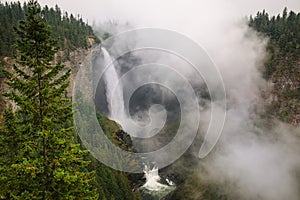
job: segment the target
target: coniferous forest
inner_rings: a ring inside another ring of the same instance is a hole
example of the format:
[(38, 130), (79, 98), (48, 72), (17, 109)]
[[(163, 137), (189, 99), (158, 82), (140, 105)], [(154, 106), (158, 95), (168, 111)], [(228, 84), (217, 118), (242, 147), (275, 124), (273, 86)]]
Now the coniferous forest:
[(299, 112), (300, 114), (300, 89), (299, 85), (300, 77), (300, 22), (300, 13), (296, 13), (292, 11), (288, 11), (286, 7), (280, 15), (274, 16), (270, 16), (266, 11), (258, 12), (255, 17), (250, 16), (249, 26), (270, 39), (267, 46), (267, 51), (269, 54), (265, 63), (264, 75), (267, 80), (274, 83), (273, 93), (278, 99), (278, 101), (270, 106), (269, 112), (278, 117), (282, 120), (295, 125), (300, 124)]
[[(89, 44), (86, 37), (92, 37), (98, 41), (97, 37), (95, 36), (91, 26), (84, 22), (82, 18), (79, 15), (75, 16), (66, 12), (63, 13), (59, 7), (50, 8), (46, 5), (43, 9), (43, 15), (44, 15), (48, 25), (50, 26), (52, 31), (51, 36), (53, 38), (58, 39), (58, 43), (56, 45), (63, 50), (70, 51), (74, 50), (77, 48), (88, 48)], [(0, 53), (0, 57), (8, 56), (12, 56), (15, 52), (14, 45), (17, 39), (17, 36), (14, 29), (18, 24), (19, 20), (24, 20), (26, 16), (26, 12), (28, 11), (28, 5), (25, 1), (24, 5), (19, 2), (4, 3), (0, 2), (0, 42), (1, 46)]]
[[(89, 151), (85, 149), (76, 131), (73, 119), (72, 100), (67, 94), (67, 89), (72, 82), (71, 77), (72, 70), (67, 68), (57, 55), (60, 51), (67, 55), (79, 49), (89, 51), (97, 45), (101, 43), (100, 38), (93, 29), (80, 15), (66, 12), (57, 6), (53, 7), (41, 6), (37, 0), (30, 0), (25, 3), (15, 2), (0, 2), (0, 64), (1, 74), (0, 81), (1, 85), (0, 108), (0, 199), (57, 200), (69, 199), (134, 200), (158, 200), (158, 198), (144, 197), (141, 188), (145, 183), (145, 176), (141, 174), (131, 174), (115, 170), (106, 166), (93, 157)], [(292, 127), (299, 127), (300, 121), (300, 13), (296, 13), (285, 8), (282, 13), (276, 16), (271, 16), (264, 10), (249, 18), (247, 26), (260, 37), (266, 40), (266, 54), (262, 64), (262, 72), (263, 80), (272, 85), (269, 96), (262, 96), (265, 101), (266, 109), (255, 116), (240, 123), (254, 133), (250, 136), (259, 138), (264, 132), (269, 133), (273, 118), (284, 122)], [(171, 177), (176, 189), (163, 198), (164, 200), (189, 199), (205, 199), (209, 200), (224, 199), (245, 199), (241, 191), (237, 190), (239, 177), (234, 177), (234, 182), (226, 176), (215, 179), (210, 179), (208, 169), (205, 162), (210, 164), (218, 155), (223, 146), (217, 148), (215, 156), (204, 161), (204, 166), (195, 157), (194, 149), (192, 145), (182, 156), (176, 163), (159, 171), (166, 180)], [(121, 125), (99, 112), (96, 117), (107, 137), (117, 146), (124, 150), (132, 152), (137, 151), (132, 138), (122, 129)], [(175, 117), (173, 123), (168, 122), (162, 130), (164, 139), (171, 137), (178, 127), (179, 120)], [(264, 200), (266, 196), (254, 193), (255, 198)], [(226, 168), (217, 163), (222, 173), (226, 174)], [(248, 164), (242, 155), (243, 165), (247, 170)], [(281, 138), (271, 137), (272, 145)], [(138, 63), (140, 58), (132, 56), (131, 59)], [(296, 169), (295, 176), (299, 181), (299, 169)], [(206, 103), (209, 97), (203, 97), (204, 101), (199, 103)], [(229, 151), (221, 154), (224, 159)], [(292, 166), (299, 166), (295, 161)], [(248, 141), (243, 141), (246, 147)], [(111, 35), (108, 30), (105, 34)], [(193, 145), (198, 145), (197, 140)], [(274, 145), (272, 150), (277, 150)], [(264, 168), (264, 163), (259, 166)], [(262, 140), (268, 140), (267, 136)], [(242, 182), (247, 186), (248, 182)]]

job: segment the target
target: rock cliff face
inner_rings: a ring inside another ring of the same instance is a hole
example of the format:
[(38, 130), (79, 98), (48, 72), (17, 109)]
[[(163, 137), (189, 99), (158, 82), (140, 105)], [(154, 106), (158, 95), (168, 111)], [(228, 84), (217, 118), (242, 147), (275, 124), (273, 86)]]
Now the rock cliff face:
[[(92, 48), (96, 45), (96, 43), (93, 38), (88, 38), (88, 41), (90, 45), (90, 48), (84, 49), (86, 48), (78, 48), (71, 52), (62, 51), (58, 51), (53, 62), (54, 63), (60, 61), (66, 66), (66, 70), (71, 69), (70, 84), (67, 90), (66, 96), (71, 97), (75, 78), (78, 71), (85, 58), (90, 52)], [(12, 58), (8, 57), (4, 57), (0, 62), (3, 68), (4, 68), (9, 71), (12, 69), (13, 64), (15, 64), (15, 60)], [(1, 95), (0, 102), (0, 125), (2, 121), (2, 113), (6, 107), (10, 104), (14, 110), (17, 106), (12, 103), (7, 102)], [(9, 88), (4, 84), (5, 80), (5, 77), (1, 76), (0, 77), (0, 87), (1, 91), (5, 91)]]
[(269, 107), (272, 114), (282, 120), (296, 126), (300, 124), (300, 61), (292, 65), (278, 66), (276, 71), (272, 75), (271, 81), (273, 84), (273, 88), (270, 96)]
[(55, 61), (59, 60), (63, 61), (62, 62), (66, 67), (66, 69), (71, 69), (70, 84), (68, 88), (67, 89), (67, 96), (70, 97), (72, 96), (72, 91), (75, 79), (78, 71), (81, 65), (88, 54), (90, 53), (91, 49), (91, 48), (87, 49), (77, 49), (69, 53), (61, 51), (57, 53)]
[(84, 61), (87, 55), (91, 52), (92, 48), (94, 48), (96, 44), (95, 39), (94, 41), (93, 37), (88, 37), (87, 39), (90, 48), (84, 49), (86, 48), (78, 48), (72, 51), (58, 51), (56, 55), (55, 56), (54, 63), (57, 62), (61, 61), (66, 67), (66, 69), (71, 69), (70, 84), (68, 88), (67, 89), (67, 96), (70, 97), (72, 96), (72, 91), (74, 84), (75, 79), (78, 71), (81, 65)]

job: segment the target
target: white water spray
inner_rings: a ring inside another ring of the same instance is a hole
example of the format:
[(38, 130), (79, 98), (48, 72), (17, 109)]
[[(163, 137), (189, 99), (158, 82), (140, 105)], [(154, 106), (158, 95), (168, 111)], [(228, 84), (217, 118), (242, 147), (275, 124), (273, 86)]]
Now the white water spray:
[(145, 188), (152, 191), (158, 191), (167, 187), (169, 186), (165, 185), (164, 185), (158, 182), (162, 179), (161, 178), (158, 174), (158, 169), (159, 168), (155, 167), (152, 169), (148, 169), (148, 167), (146, 166), (144, 171), (146, 179), (146, 183), (142, 186)]
[(107, 50), (101, 46), (101, 50), (103, 54), (104, 60), (104, 67), (106, 68), (105, 75), (106, 94), (106, 98), (108, 103), (108, 107), (110, 114), (110, 118), (119, 122), (121, 122), (119, 120), (123, 118), (125, 116), (124, 111), (123, 89), (120, 83), (118, 84), (119, 79), (118, 74), (114, 65), (111, 57)]
[(141, 187), (140, 188), (142, 198), (146, 200), (159, 200), (164, 197), (176, 188), (175, 184), (171, 181), (167, 179), (163, 179), (159, 176), (157, 167), (155, 167), (151, 169), (147, 166), (145, 166), (145, 171), (144, 171), (146, 179), (146, 183)]

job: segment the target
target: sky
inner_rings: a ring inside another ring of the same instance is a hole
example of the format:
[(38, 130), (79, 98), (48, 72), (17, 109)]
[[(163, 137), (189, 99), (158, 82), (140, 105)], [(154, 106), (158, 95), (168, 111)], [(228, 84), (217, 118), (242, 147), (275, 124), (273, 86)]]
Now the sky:
[[(176, 13), (182, 16), (182, 20), (191, 20), (195, 15), (200, 16), (202, 12), (205, 17), (209, 17), (208, 14), (212, 14), (216, 12), (222, 13), (231, 12), (231, 16), (238, 18), (255, 14), (260, 10), (265, 9), (272, 14), (276, 14), (281, 13), (284, 7), (287, 7), (292, 10), (299, 12), (300, 10), (300, 4), (299, 0), (226, 0), (228, 1), (220, 0), (144, 0), (86, 0), (82, 1), (66, 0), (55, 1), (51, 0), (39, 0), (40, 4), (45, 5), (53, 6), (57, 4), (65, 11), (80, 15), (91, 24), (102, 22), (108, 20), (126, 20), (130, 21), (134, 20), (146, 22), (150, 20), (148, 18), (159, 15), (168, 20), (172, 20), (172, 15), (169, 13)], [(141, 22), (137, 24), (142, 24)]]

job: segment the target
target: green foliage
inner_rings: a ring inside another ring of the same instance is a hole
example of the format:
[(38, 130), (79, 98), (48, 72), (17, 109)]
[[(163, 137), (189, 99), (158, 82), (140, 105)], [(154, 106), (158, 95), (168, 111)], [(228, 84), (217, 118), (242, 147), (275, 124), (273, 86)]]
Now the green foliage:
[(273, 114), (277, 117), (286, 122), (296, 125), (300, 123), (299, 119), (300, 107), (300, 91), (299, 93), (300, 80), (300, 13), (297, 14), (291, 10), (289, 13), (286, 7), (281, 16), (274, 17), (270, 17), (265, 11), (259, 12), (255, 18), (250, 17), (249, 26), (261, 33), (270, 38), (270, 40), (267, 49), (270, 55), (265, 64), (265, 77), (274, 83), (274, 88), (272, 92), (276, 99), (269, 108), (269, 113)]
[(280, 64), (279, 62), (286, 64), (293, 64), (299, 59), (300, 49), (300, 13), (297, 14), (291, 10), (288, 14), (287, 8), (285, 8), (281, 17), (280, 15), (271, 17), (263, 9), (263, 12), (258, 12), (255, 18), (250, 17), (249, 26), (253, 28), (257, 31), (262, 33), (270, 38), (270, 41), (268, 46), (268, 50), (271, 54), (271, 58), (268, 62), (266, 66), (266, 77), (270, 78), (278, 65)]
[[(97, 160), (95, 158), (91, 157), (92, 162), (89, 166), (90, 170), (96, 170), (96, 186), (101, 197), (105, 199), (128, 200), (137, 200), (141, 199), (139, 191), (132, 192), (130, 182), (128, 179), (128, 174), (114, 170), (108, 167), (101, 163)], [(131, 140), (128, 134), (122, 132), (124, 138), (129, 137), (130, 142), (122, 141), (120, 144), (120, 138), (115, 134), (122, 131), (120, 127), (116, 122), (109, 119), (98, 112), (97, 117), (99, 122), (103, 130), (106, 135), (114, 144), (119, 146), (125, 150), (132, 151), (132, 147)]]
[[(78, 16), (76, 17), (72, 14), (70, 15), (66, 12), (62, 13), (59, 7), (50, 8), (46, 5), (43, 9), (43, 14), (46, 18), (47, 22), (52, 28), (51, 38), (59, 38), (59, 42), (57, 44), (61, 49), (67, 52), (73, 50), (77, 48), (86, 48), (90, 46), (90, 45), (87, 39), (88, 37), (93, 38), (97, 43), (100, 40), (95, 36), (91, 26), (84, 22), (82, 18)], [(26, 18), (25, 14), (28, 8), (28, 4), (25, 2), (22, 6), (20, 2), (14, 2), (2, 4), (0, 1), (0, 58), (6, 56), (11, 56), (14, 54), (15, 50), (13, 45), (16, 41), (17, 36), (13, 30), (18, 24), (18, 20), (23, 20)]]
[(63, 65), (59, 63), (52, 65), (51, 63), (58, 48), (54, 48), (56, 41), (51, 36), (51, 29), (46, 23), (45, 15), (38, 3), (34, 0), (30, 0), (26, 7), (26, 20), (20, 22), (16, 32), (18, 36), (17, 41), (17, 50), (16, 63), (13, 67), (13, 72), (4, 71), (7, 78), (6, 82), (10, 89), (5, 95), (8, 99), (17, 106), (15, 110), (9, 109), (5, 111), (3, 122), (0, 133), (1, 145), (0, 156), (0, 171), (1, 175), (0, 184), (1, 189), (0, 196), (9, 199), (97, 199), (97, 195), (92, 185), (93, 182), (94, 172), (88, 172), (87, 167), (89, 163), (83, 159), (87, 152), (82, 150), (79, 145), (75, 143), (75, 134), (72, 125), (72, 114), (70, 100), (63, 97), (65, 91), (69, 84), (70, 71), (66, 71)]

